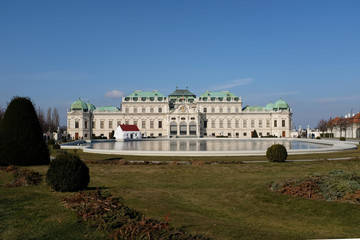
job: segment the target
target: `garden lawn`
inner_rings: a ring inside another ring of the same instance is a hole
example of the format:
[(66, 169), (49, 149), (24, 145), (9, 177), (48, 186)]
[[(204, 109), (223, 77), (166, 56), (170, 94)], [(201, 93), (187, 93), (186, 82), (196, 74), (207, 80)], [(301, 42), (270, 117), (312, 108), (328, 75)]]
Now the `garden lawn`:
[[(199, 233), (215, 239), (287, 239), (351, 238), (360, 237), (358, 229), (360, 222), (360, 205), (346, 203), (314, 201), (279, 194), (268, 190), (270, 182), (299, 177), (303, 177), (313, 172), (326, 173), (333, 169), (356, 170), (360, 171), (360, 161), (319, 161), (315, 162), (230, 164), (190, 165), (120, 165), (88, 164), (91, 178), (89, 187), (94, 188), (99, 187), (119, 198), (124, 204), (160, 221), (164, 221), (164, 216), (170, 213), (170, 224), (178, 228), (182, 227), (189, 233)], [(94, 239), (104, 237), (99, 232), (77, 221), (74, 214), (61, 205), (61, 199), (70, 193), (52, 193), (45, 184), (35, 187), (7, 188), (1, 187), (11, 179), (11, 175), (0, 171), (0, 239)], [(48, 166), (28, 167), (44, 174)]]

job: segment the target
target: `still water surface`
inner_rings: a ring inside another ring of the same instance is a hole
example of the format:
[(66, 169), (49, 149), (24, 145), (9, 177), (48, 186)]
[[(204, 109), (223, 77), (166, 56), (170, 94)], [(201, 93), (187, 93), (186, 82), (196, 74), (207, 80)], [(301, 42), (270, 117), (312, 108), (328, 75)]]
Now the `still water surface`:
[(116, 142), (99, 142), (86, 145), (93, 149), (113, 150), (122, 151), (254, 151), (265, 150), (273, 144), (277, 143), (282, 144), (288, 149), (317, 149), (330, 147), (329, 145), (319, 144), (299, 141), (297, 140), (250, 140), (228, 139), (218, 139), (220, 140), (212, 139), (170, 139), (168, 140), (146, 140), (138, 141)]

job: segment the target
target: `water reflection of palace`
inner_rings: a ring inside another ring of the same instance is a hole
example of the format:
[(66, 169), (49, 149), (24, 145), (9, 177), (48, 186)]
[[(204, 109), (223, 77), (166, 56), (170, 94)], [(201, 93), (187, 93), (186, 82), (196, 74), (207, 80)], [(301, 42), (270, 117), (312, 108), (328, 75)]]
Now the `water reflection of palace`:
[(121, 124), (138, 126), (144, 138), (149, 137), (209, 137), (250, 138), (256, 133), (259, 137), (271, 135), (282, 137), (290, 137), (292, 115), (290, 107), (284, 100), (280, 99), (274, 103), (269, 103), (265, 107), (255, 106), (243, 106), (242, 99), (228, 91), (217, 92), (207, 91), (198, 97), (187, 89), (177, 89), (167, 96), (157, 91), (148, 92), (136, 91), (123, 98), (120, 107), (96, 107), (79, 99), (72, 104), (67, 114), (67, 127), (68, 137), (72, 139), (89, 139), (95, 137), (109, 138), (113, 136), (113, 131)]

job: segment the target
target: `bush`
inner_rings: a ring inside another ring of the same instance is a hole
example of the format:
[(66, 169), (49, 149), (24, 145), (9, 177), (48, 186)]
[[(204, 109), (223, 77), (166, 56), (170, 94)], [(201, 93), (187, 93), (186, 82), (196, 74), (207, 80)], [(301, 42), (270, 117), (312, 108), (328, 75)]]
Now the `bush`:
[(53, 139), (49, 139), (48, 141), (48, 145), (54, 145), (55, 144), (55, 140)]
[(41, 127), (36, 114), (33, 104), (29, 98), (19, 97), (14, 97), (8, 106), (0, 126), (0, 165), (6, 166), (11, 165), (25, 166), (32, 165), (48, 165), (50, 160), (49, 156), (49, 152), (43, 137)]
[(340, 137), (340, 139), (338, 140), (342, 141), (346, 141), (346, 138), (344, 137)]
[(68, 192), (83, 190), (87, 187), (90, 180), (89, 170), (85, 163), (80, 160), (79, 156), (69, 154), (65, 152), (59, 155), (53, 160), (50, 162), (50, 166), (47, 172), (46, 176), (48, 185), (54, 189), (55, 191)]
[(280, 144), (274, 144), (267, 149), (266, 156), (270, 162), (285, 162), (285, 161), (287, 158), (288, 154), (285, 146)]
[(254, 130), (251, 135), (252, 138), (258, 138), (258, 135), (256, 130)]
[(316, 139), (321, 139), (321, 137), (317, 136)]

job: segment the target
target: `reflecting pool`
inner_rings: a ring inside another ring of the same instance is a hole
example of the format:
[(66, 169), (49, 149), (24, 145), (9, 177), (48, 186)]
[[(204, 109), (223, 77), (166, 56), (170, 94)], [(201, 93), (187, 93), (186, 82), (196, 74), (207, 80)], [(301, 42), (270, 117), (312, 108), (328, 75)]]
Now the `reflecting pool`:
[(137, 141), (115, 142), (98, 142), (86, 144), (87, 147), (92, 149), (120, 151), (201, 151), (225, 151), (223, 152), (231, 151), (264, 151), (273, 144), (282, 144), (289, 150), (293, 150), (300, 149), (298, 150), (329, 148), (330, 145), (306, 142), (295, 140), (286, 140), (276, 139), (272, 140), (266, 139), (249, 140), (237, 139), (169, 139), (163, 140), (147, 140)]

